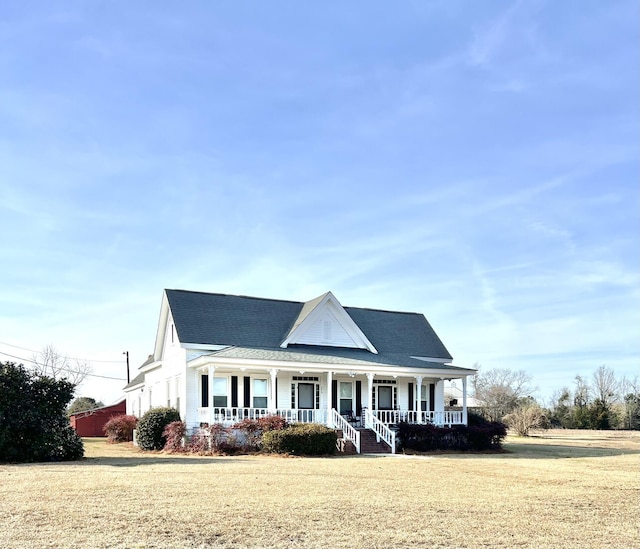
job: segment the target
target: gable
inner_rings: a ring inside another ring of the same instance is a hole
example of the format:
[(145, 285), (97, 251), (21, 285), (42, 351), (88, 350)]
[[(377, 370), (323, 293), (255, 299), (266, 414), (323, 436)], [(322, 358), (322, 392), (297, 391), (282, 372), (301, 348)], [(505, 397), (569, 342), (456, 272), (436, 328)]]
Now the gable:
[(285, 349), (290, 344), (323, 346), (330, 347), (342, 347), (368, 350), (374, 353), (378, 352), (359, 327), (344, 309), (332, 293), (328, 292), (304, 305), (293, 326), (280, 346)]

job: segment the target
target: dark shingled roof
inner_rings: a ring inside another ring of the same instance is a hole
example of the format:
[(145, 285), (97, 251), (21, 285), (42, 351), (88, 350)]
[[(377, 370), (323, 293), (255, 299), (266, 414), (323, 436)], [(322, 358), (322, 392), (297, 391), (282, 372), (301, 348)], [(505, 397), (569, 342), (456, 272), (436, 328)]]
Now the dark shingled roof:
[[(280, 345), (292, 327), (305, 304), (300, 302), (179, 290), (165, 290), (179, 340), (184, 344), (225, 345), (270, 350), (281, 350)], [(451, 360), (451, 356), (423, 314), (345, 307), (346, 311), (382, 356), (417, 356)], [(334, 354), (331, 349), (320, 347), (313, 349), (314, 354)]]

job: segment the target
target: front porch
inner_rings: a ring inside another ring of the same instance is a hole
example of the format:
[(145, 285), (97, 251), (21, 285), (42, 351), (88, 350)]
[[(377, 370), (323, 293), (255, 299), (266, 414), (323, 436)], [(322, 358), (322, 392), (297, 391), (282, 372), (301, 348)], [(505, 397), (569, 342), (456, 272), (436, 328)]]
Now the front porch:
[[(257, 419), (273, 415), (284, 418), (288, 423), (317, 423), (342, 432), (345, 440), (351, 441), (360, 453), (360, 429), (372, 431), (378, 442), (383, 441), (395, 452), (395, 426), (401, 422), (442, 426), (467, 425), (466, 394), (466, 373), (448, 371), (445, 367), (424, 369), (412, 368), (390, 370), (382, 367), (375, 371), (359, 371), (349, 368), (325, 370), (307, 365), (305, 369), (284, 368), (262, 367), (258, 364), (239, 368), (227, 362), (215, 365), (210, 358), (201, 357), (193, 362), (200, 407), (187, 409), (187, 422), (190, 427), (218, 424), (229, 427), (245, 419)], [(444, 379), (461, 379), (463, 387), (463, 410), (449, 410), (445, 408)]]
[(246, 419), (257, 419), (275, 415), (283, 418), (289, 423), (317, 423), (342, 432), (342, 438), (352, 443), (357, 454), (361, 453), (363, 436), (370, 432), (369, 437), (373, 436), (377, 444), (386, 445), (392, 454), (396, 452), (395, 433), (395, 426), (401, 422), (431, 424), (442, 426), (449, 426), (466, 424), (465, 413), (458, 411), (421, 411), (381, 410), (369, 411), (364, 407), (358, 416), (352, 413), (340, 414), (334, 407), (329, 411), (321, 409), (277, 409), (242, 407), (221, 408), (200, 407), (197, 411), (200, 424), (220, 424), (226, 427), (230, 427)]

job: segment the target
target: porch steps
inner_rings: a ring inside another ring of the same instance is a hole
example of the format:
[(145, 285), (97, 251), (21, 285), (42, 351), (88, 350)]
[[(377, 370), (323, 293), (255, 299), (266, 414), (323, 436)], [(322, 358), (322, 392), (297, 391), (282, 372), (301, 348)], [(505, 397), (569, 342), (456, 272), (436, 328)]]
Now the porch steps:
[[(385, 443), (381, 441), (377, 443), (375, 433), (368, 429), (362, 428), (358, 428), (360, 435), (360, 446), (361, 454), (382, 454), (391, 453), (391, 448)], [(352, 455), (356, 453), (353, 443), (343, 438), (343, 434), (341, 430), (337, 430), (338, 439), (337, 444), (337, 450), (339, 454)]]
[(360, 446), (361, 454), (391, 454), (391, 449), (384, 441), (377, 442), (375, 433), (369, 429), (357, 429), (360, 433)]

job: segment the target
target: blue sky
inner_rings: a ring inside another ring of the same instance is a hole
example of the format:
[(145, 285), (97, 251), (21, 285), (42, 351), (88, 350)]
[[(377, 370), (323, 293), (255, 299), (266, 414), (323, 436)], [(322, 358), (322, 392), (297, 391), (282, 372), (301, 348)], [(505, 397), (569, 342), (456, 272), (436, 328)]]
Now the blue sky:
[[(92, 360), (98, 376), (124, 377), (123, 350), (130, 351), (133, 372), (152, 350), (163, 288), (178, 288), (305, 301), (331, 289), (343, 305), (423, 312), (461, 367), (527, 369), (541, 398), (606, 364), (621, 375), (637, 375), (640, 356), (639, 18), (637, 1), (427, 2), (182, 2), (13, 2), (0, 6), (0, 240), (0, 352), (26, 358), (50, 342), (68, 355)], [(79, 391), (107, 402), (119, 397), (122, 381), (93, 377)]]

